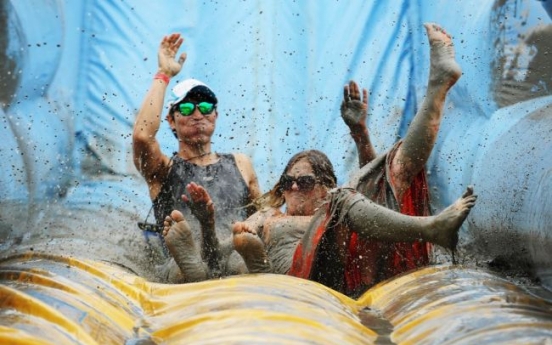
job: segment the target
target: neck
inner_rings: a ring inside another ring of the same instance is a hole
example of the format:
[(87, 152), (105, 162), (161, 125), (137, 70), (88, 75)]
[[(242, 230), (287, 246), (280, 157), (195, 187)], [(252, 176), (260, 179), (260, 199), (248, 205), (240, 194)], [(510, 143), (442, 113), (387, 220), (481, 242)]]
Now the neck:
[(195, 160), (193, 159), (198, 159), (202, 157), (207, 157), (211, 155), (211, 152), (207, 152), (194, 156), (188, 157), (184, 157), (182, 158), (188, 161)]
[(212, 152), (210, 143), (206, 144), (200, 144), (194, 145), (186, 144), (181, 142), (179, 153), (180, 157), (186, 160), (192, 160), (197, 158), (209, 156)]

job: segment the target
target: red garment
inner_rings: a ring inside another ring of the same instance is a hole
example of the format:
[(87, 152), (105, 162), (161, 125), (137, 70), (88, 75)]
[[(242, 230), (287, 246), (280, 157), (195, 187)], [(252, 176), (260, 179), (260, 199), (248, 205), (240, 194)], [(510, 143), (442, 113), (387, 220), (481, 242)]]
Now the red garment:
[(315, 260), (318, 248), (321, 240), (329, 226), (330, 221), (333, 219), (328, 203), (327, 205), (325, 214), (319, 213), (315, 215), (309, 229), (306, 231), (305, 235), (296, 247), (293, 258), (291, 267), (287, 274), (289, 275), (306, 279), (310, 279), (314, 260)]
[[(405, 243), (389, 243), (377, 241), (366, 241), (359, 239), (356, 233), (352, 233), (349, 239), (345, 266), (341, 283), (334, 284), (333, 288), (339, 287), (340, 292), (351, 295), (360, 293), (379, 282), (404, 272), (429, 264), (429, 253), (431, 249), (431, 244), (425, 242)], [(379, 204), (407, 215), (420, 216), (430, 215), (429, 202), (429, 193), (425, 174), (422, 170), (415, 178), (411, 186), (405, 193), (400, 204), (396, 199), (390, 179), (389, 168), (393, 157), (401, 143), (399, 141), (388, 154), (377, 158), (371, 163), (363, 168), (359, 178), (351, 183), (358, 191)], [(332, 220), (335, 216), (328, 206), (326, 212), (315, 215), (313, 222), (295, 251), (291, 268), (287, 274), (307, 279), (319, 280), (313, 277), (313, 271), (314, 265), (317, 260), (317, 254), (321, 241), (327, 234), (327, 230), (331, 228)]]
[[(431, 244), (426, 242), (417, 242), (411, 243), (407, 242), (389, 243), (377, 241), (364, 241), (358, 238), (357, 233), (352, 233), (348, 246), (349, 250), (348, 262), (346, 263), (345, 278), (348, 291), (356, 291), (363, 287), (368, 288), (382, 281), (397, 275), (429, 264), (429, 255), (431, 248)], [(429, 216), (429, 196), (425, 174), (423, 170), (414, 180), (411, 186), (404, 194), (399, 212), (413, 216)], [(361, 273), (361, 267), (367, 268), (368, 272)]]

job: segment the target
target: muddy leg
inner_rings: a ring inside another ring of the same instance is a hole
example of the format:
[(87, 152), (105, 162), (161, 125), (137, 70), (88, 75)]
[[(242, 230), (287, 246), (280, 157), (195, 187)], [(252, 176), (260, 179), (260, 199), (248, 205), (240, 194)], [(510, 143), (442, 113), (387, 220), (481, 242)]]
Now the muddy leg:
[(235, 250), (242, 256), (247, 266), (249, 273), (268, 273), (272, 272), (272, 266), (267, 254), (264, 244), (255, 231), (250, 228), (246, 223), (238, 222), (233, 225), (233, 242)]
[(435, 23), (424, 23), (430, 45), (430, 70), (428, 88), (428, 92), (437, 92), (440, 97), (444, 98), (447, 92), (456, 82), (460, 77), (462, 72), (460, 67), (455, 59), (455, 54), (454, 47), (451, 36), (443, 29)]
[(473, 193), (472, 188), (468, 188), (465, 194), (454, 203), (436, 216), (422, 217), (407, 216), (381, 206), (367, 199), (356, 202), (349, 210), (347, 214), (347, 219), (350, 231), (356, 232), (364, 238), (392, 242), (410, 242), (421, 240), (433, 243), (451, 249), (456, 246), (458, 239), (458, 230), (474, 205), (477, 198)]
[(201, 225), (202, 237), (201, 256), (203, 261), (207, 263), (210, 273), (215, 277), (221, 276), (221, 270), (220, 263), (222, 256), (219, 241), (216, 234), (215, 225), (215, 207), (207, 191), (203, 187), (193, 182), (185, 186), (192, 199), (188, 199), (184, 194), (183, 199), (188, 205), (192, 213), (199, 221)]
[(425, 98), (409, 128), (402, 144), (393, 160), (392, 168), (399, 200), (401, 200), (403, 192), (409, 188), (413, 178), (424, 168), (436, 141), (442, 117), (446, 96), (448, 92), (461, 76), (461, 69), (455, 59), (455, 54), (452, 39), (441, 27), (433, 23), (426, 23), (425, 26), (430, 46), (430, 68), (428, 84)]
[(170, 216), (165, 217), (163, 234), (168, 248), (176, 263), (182, 272), (183, 282), (193, 282), (206, 280), (208, 277), (208, 270), (194, 244), (191, 231), (189, 226), (181, 212), (174, 210)]
[(432, 232), (434, 237), (431, 241), (446, 248), (455, 249), (458, 241), (458, 230), (475, 204), (477, 196), (473, 194), (473, 188), (469, 186), (462, 197), (458, 199), (451, 205), (432, 218), (434, 221), (430, 231)]

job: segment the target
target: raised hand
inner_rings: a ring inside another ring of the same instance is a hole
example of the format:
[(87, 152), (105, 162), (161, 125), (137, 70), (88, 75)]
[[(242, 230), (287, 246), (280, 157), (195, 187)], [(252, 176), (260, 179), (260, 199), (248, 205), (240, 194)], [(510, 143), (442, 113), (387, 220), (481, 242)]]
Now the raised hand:
[(207, 191), (201, 186), (193, 182), (192, 182), (186, 186), (186, 188), (190, 196), (182, 195), (182, 200), (189, 206), (192, 213), (199, 221), (203, 225), (210, 225), (214, 224), (214, 205)]
[(351, 130), (353, 132), (359, 129), (364, 129), (368, 110), (368, 94), (366, 89), (362, 89), (362, 97), (358, 86), (356, 82), (350, 80), (349, 84), (344, 86), (344, 97), (341, 106), (341, 115), (344, 121)]
[(183, 39), (180, 34), (174, 33), (164, 37), (161, 42), (158, 52), (158, 60), (159, 72), (163, 73), (170, 77), (172, 77), (179, 73), (186, 59), (186, 53), (182, 53), (176, 61), (176, 55), (180, 47), (183, 42)]
[(366, 89), (362, 89), (362, 95), (356, 82), (350, 80), (349, 84), (344, 86), (344, 97), (341, 106), (341, 115), (345, 123), (350, 129), (351, 136), (355, 142), (358, 152), (359, 166), (361, 167), (373, 160), (376, 156), (376, 152), (370, 140), (366, 123), (368, 111), (368, 93)]

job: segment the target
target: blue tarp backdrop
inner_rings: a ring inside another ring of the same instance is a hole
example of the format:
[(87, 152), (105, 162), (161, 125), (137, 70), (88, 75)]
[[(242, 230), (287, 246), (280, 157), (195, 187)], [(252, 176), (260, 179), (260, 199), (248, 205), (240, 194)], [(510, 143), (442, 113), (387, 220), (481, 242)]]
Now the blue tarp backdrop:
[[(80, 254), (98, 247), (118, 249), (124, 242), (136, 248), (135, 256), (113, 259), (141, 273), (140, 263), (157, 264), (157, 259), (144, 259), (143, 251), (151, 239), (137, 234), (136, 221), (146, 216), (150, 203), (146, 185), (133, 166), (131, 155), (131, 133), (135, 115), (157, 69), (157, 49), (161, 38), (168, 33), (181, 32), (186, 40), (181, 49), (189, 54), (183, 70), (170, 84), (191, 77), (205, 81), (218, 95), (220, 112), (213, 144), (217, 152), (241, 151), (252, 157), (263, 191), (270, 189), (292, 154), (312, 147), (328, 153), (336, 168), (341, 185), (358, 166), (353, 143), (339, 113), (343, 85), (353, 78), (370, 92), (368, 125), (378, 152), (383, 152), (404, 134), (425, 93), (429, 62), (429, 52), (423, 22), (438, 22), (453, 36), (458, 60), (464, 73), (449, 95), (437, 145), (428, 165), (433, 206), (438, 211), (461, 194), (467, 185), (473, 184), (479, 199), (462, 231), (461, 241), (467, 260), (503, 260), (537, 274), (547, 286), (551, 286), (552, 204), (552, 0), (498, 0), (286, 1), (257, 0), (195, 1), (12, 0), (0, 3), (0, 78), (1, 160), (0, 179), (0, 250), (4, 256), (45, 242), (54, 247), (57, 238), (78, 237), (65, 251)], [(178, 148), (166, 122), (159, 136), (166, 155)]]

